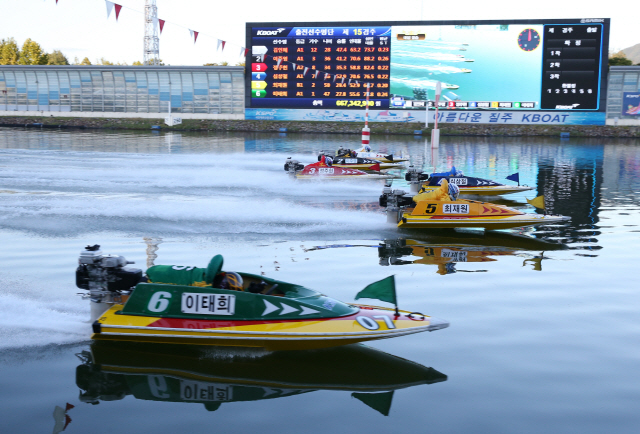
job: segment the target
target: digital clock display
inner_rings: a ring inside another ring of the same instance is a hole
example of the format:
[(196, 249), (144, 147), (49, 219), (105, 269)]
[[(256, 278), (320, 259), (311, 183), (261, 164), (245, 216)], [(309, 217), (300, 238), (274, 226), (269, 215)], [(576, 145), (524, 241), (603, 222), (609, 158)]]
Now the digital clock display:
[(411, 112), (435, 106), (435, 87), (440, 81), (442, 91), (437, 107), (447, 111), (527, 111), (546, 110), (603, 111), (600, 102), (606, 70), (602, 53), (607, 53), (609, 19), (563, 20), (471, 22), (377, 23), (357, 23), (344, 26), (339, 23), (272, 24), (248, 23), (247, 30), (246, 107), (252, 109), (290, 109), (286, 116), (304, 112), (304, 120), (350, 120), (366, 106), (382, 112), (380, 120), (395, 121), (411, 121)]

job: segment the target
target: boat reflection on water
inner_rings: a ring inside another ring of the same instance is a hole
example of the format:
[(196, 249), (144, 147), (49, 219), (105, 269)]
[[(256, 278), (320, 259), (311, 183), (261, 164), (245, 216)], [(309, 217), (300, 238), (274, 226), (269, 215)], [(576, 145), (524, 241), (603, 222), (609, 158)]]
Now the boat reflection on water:
[(83, 363), (76, 369), (76, 384), (81, 389), (80, 400), (91, 404), (124, 399), (128, 394), (143, 400), (202, 403), (208, 411), (215, 411), (224, 403), (281, 398), (319, 390), (349, 391), (356, 398), (384, 415), (388, 415), (394, 391), (409, 387), (446, 381), (447, 376), (431, 368), (359, 344), (313, 351), (270, 352), (248, 349), (206, 348), (184, 345), (178, 355), (173, 345), (97, 341), (92, 343), (90, 349), (77, 354)]
[[(496, 256), (519, 256), (524, 258), (523, 265), (531, 265), (534, 270), (542, 271), (542, 262), (545, 251), (568, 249), (566, 245), (537, 239), (522, 235), (489, 231), (479, 232), (462, 232), (453, 231), (449, 233), (416, 239), (400, 238), (388, 239), (380, 242), (378, 249), (379, 262), (381, 266), (415, 264), (437, 265), (437, 273), (442, 275), (455, 273), (462, 270), (456, 270), (455, 263), (490, 262), (497, 261)], [(539, 252), (535, 254), (527, 253), (532, 251)], [(487, 270), (474, 270), (481, 273)]]

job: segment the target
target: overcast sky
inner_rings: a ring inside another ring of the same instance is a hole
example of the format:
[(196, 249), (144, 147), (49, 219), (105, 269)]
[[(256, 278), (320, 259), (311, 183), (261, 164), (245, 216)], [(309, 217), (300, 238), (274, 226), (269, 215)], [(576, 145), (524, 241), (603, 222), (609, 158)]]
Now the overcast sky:
[[(438, 2), (417, 0), (391, 1), (374, 0), (366, 1), (322, 0), (310, 1), (288, 0), (156, 0), (159, 18), (167, 21), (160, 39), (160, 57), (165, 63), (175, 65), (198, 65), (225, 60), (233, 64), (240, 61), (240, 47), (245, 46), (245, 22), (367, 21), (516, 19), (581, 18), (611, 18), (610, 50), (619, 50), (640, 43), (637, 24), (639, 7), (637, 0), (612, 0), (593, 2), (581, 0), (451, 0)], [(143, 59), (144, 15), (144, 0), (116, 0), (123, 8), (116, 23), (115, 10), (107, 20), (105, 0), (57, 0), (18, 0), (0, 0), (0, 38), (14, 37), (20, 46), (28, 37), (41, 44), (46, 51), (60, 50), (70, 59), (87, 57), (93, 62), (102, 57), (113, 62), (131, 63)], [(216, 52), (217, 39), (229, 41), (223, 54)], [(193, 44), (188, 28), (200, 32), (197, 43)]]

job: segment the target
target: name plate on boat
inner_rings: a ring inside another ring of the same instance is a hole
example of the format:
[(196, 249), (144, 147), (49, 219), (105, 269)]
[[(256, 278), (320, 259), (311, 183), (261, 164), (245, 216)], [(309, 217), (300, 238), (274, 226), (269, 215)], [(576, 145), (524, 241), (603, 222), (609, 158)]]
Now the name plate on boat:
[(455, 178), (451, 177), (453, 178), (449, 178), (449, 183), (457, 185), (467, 185), (468, 178)]
[(182, 293), (181, 308), (182, 313), (217, 315), (233, 315), (235, 312), (235, 295), (198, 293)]
[(447, 204), (443, 204), (443, 213), (448, 214), (469, 214), (469, 206), (468, 204), (464, 204), (446, 203)]
[(233, 387), (230, 385), (225, 385), (202, 382), (181, 380), (180, 383), (180, 398), (184, 401), (214, 401), (225, 402), (233, 400)]
[(457, 251), (446, 249), (442, 249), (441, 255), (443, 258), (447, 258), (453, 260), (450, 262), (467, 262), (467, 251)]

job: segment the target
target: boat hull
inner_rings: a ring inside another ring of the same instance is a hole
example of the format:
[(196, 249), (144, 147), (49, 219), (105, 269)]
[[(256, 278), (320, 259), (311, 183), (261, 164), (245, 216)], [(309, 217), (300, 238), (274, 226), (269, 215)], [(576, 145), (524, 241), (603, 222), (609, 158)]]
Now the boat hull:
[(314, 319), (255, 321), (223, 320), (207, 320), (168, 318), (120, 314), (123, 305), (116, 305), (109, 309), (94, 325), (92, 339), (143, 342), (250, 347), (258, 347), (273, 351), (278, 350), (300, 350), (330, 347), (400, 336), (449, 327), (447, 322), (419, 314), (401, 311), (399, 316), (395, 315), (393, 310), (362, 305), (353, 305), (359, 308), (356, 313), (341, 317)]
[(501, 217), (500, 216), (453, 217), (433, 216), (413, 216), (409, 214), (404, 214), (397, 226), (400, 228), (417, 228), (421, 229), (436, 228), (481, 228), (490, 230), (493, 229), (505, 229), (545, 224), (552, 224), (566, 222), (570, 217), (532, 214), (526, 214)]
[[(533, 187), (525, 186), (494, 185), (495, 186), (459, 186), (461, 196), (462, 195), (494, 196), (511, 194), (516, 193), (533, 190)], [(423, 191), (425, 192), (437, 189), (440, 186), (424, 186)]]

